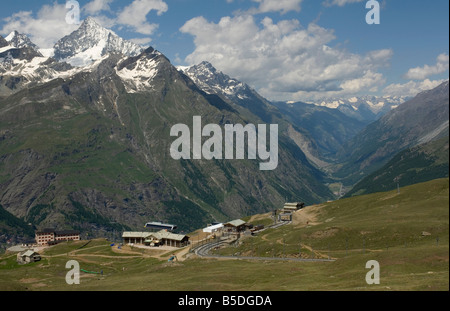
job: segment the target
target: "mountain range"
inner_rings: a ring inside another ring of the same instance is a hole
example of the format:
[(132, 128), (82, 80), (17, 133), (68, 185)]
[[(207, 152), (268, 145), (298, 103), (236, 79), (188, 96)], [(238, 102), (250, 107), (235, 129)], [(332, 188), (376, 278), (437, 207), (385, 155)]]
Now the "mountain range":
[[(310, 163), (300, 148), (289, 136), (297, 131), (279, 116), (269, 114), (269, 109), (276, 110), (261, 98), (252, 103), (234, 102), (217, 94), (209, 94), (197, 86), (190, 78), (173, 66), (163, 54), (150, 47), (138, 54), (123, 49), (127, 44), (118, 40), (111, 40), (109, 45), (103, 45), (107, 31), (89, 19), (76, 31), (55, 44), (54, 57), (35, 56), (29, 60), (15, 57), (6, 64), (8, 52), (23, 49), (9, 45), (3, 48), (2, 54), (0, 113), (0, 203), (7, 212), (37, 227), (75, 228), (94, 236), (103, 235), (125, 228), (137, 229), (150, 220), (159, 220), (177, 224), (180, 230), (186, 231), (203, 226), (212, 221), (222, 221), (255, 213), (269, 211), (289, 200), (299, 200), (311, 204), (334, 198), (331, 192), (323, 182), (324, 174)], [(192, 125), (193, 116), (202, 116), (203, 124), (261, 124), (269, 117), (279, 121), (279, 165), (276, 171), (259, 171), (259, 161), (227, 160), (200, 161), (188, 160), (175, 161), (170, 156), (170, 145), (174, 138), (170, 136), (170, 127), (180, 123)], [(90, 63), (85, 66), (74, 66), (64, 61), (84, 58), (88, 54), (92, 56)], [(83, 42), (80, 46), (69, 42)]]
[(365, 96), (346, 98), (327, 99), (315, 102), (308, 102), (308, 103), (316, 106), (329, 108), (338, 110), (348, 116), (363, 122), (371, 122), (375, 121), (384, 115), (410, 99), (408, 96)]
[[(133, 43), (125, 40), (88, 17), (77, 30), (57, 42), (51, 52), (39, 50), (26, 36), (15, 31), (5, 38), (0, 37), (0, 205), (2, 213), (19, 219), (20, 232), (25, 232), (24, 222), (40, 228), (77, 229), (90, 236), (103, 236), (122, 229), (139, 230), (147, 221), (158, 220), (177, 224), (182, 232), (196, 229), (214, 221), (221, 221), (269, 211), (282, 206), (285, 201), (301, 201), (307, 204), (319, 203), (335, 198), (328, 185), (337, 181), (350, 187), (384, 165), (399, 152), (445, 136), (448, 131), (448, 83), (435, 90), (423, 93), (404, 103), (407, 98), (354, 98), (313, 103), (269, 102), (248, 85), (217, 70), (208, 61), (189, 67), (174, 67), (162, 53), (152, 48), (144, 49)], [(176, 124), (193, 125), (193, 116), (202, 116), (202, 124), (279, 124), (279, 164), (276, 171), (260, 171), (258, 160), (172, 160), (169, 147), (175, 138), (170, 136), (170, 128)]]
[(341, 151), (337, 154), (340, 165), (335, 172), (335, 176), (342, 179), (345, 184), (352, 185), (384, 165), (398, 153), (406, 149), (438, 139), (449, 136), (449, 82), (447, 81), (434, 89), (420, 93), (415, 97), (391, 111), (375, 122), (370, 124), (353, 138), (343, 145)]

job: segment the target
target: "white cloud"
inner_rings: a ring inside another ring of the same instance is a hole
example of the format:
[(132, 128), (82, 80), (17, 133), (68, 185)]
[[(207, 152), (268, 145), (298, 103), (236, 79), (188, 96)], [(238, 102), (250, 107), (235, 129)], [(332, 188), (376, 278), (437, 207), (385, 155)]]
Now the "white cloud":
[[(51, 48), (58, 40), (76, 30), (80, 25), (66, 23), (66, 16), (69, 11), (66, 7), (65, 3), (60, 4), (56, 1), (52, 4), (44, 5), (35, 13), (31, 11), (21, 11), (16, 13), (9, 17), (3, 19), (4, 24), (0, 31), (5, 36), (15, 30), (28, 35), (33, 42), (41, 48), (46, 49)], [(110, 29), (115, 26), (124, 26), (129, 28), (134, 32), (148, 36), (153, 34), (159, 25), (147, 22), (147, 16), (151, 11), (155, 11), (159, 16), (168, 10), (167, 4), (162, 0), (135, 0), (130, 4), (116, 13), (112, 11), (110, 5), (114, 0), (92, 0), (81, 8), (82, 15), (81, 19), (87, 16), (93, 16), (98, 23), (105, 27)], [(145, 38), (133, 39), (133, 41), (147, 44), (151, 42), (151, 38), (147, 37)], [(109, 12), (108, 16), (102, 13), (105, 12)]]
[(431, 76), (443, 73), (449, 70), (449, 55), (444, 53), (437, 56), (437, 63), (432, 66), (426, 65), (422, 67), (418, 67), (409, 69), (407, 73), (404, 76), (405, 79), (419, 80), (423, 80)]
[(353, 54), (341, 49), (329, 46), (335, 38), (333, 30), (323, 28), (313, 23), (304, 29), (297, 20), (283, 20), (276, 23), (267, 17), (257, 24), (253, 15), (240, 15), (233, 17), (224, 17), (217, 24), (200, 17), (189, 20), (179, 31), (193, 35), (196, 48), (193, 53), (187, 56), (186, 62), (190, 64), (197, 64), (204, 60), (209, 61), (220, 70), (230, 75), (248, 83), (262, 94), (270, 99), (301, 99), (333, 95), (340, 96), (351, 95), (358, 92), (373, 90), (385, 82), (383, 75), (377, 72), (378, 68), (387, 65), (393, 54), (391, 50), (372, 51), (364, 55)]
[(332, 6), (338, 6), (342, 7), (348, 4), (361, 2), (364, 0), (328, 0), (323, 3), (324, 5), (329, 7)]
[(254, 2), (259, 3), (259, 7), (250, 10), (249, 12), (253, 14), (273, 12), (280, 12), (284, 14), (291, 11), (300, 12), (301, 8), (301, 4), (303, 0), (276, 0), (278, 1), (270, 0), (251, 0)]
[(111, 9), (109, 5), (109, 4), (113, 2), (115, 0), (93, 0), (85, 5), (83, 8), (84, 12), (89, 15), (96, 15), (101, 12), (104, 11), (110, 11)]
[(7, 34), (15, 30), (29, 35), (31, 40), (37, 45), (42, 48), (51, 48), (57, 40), (75, 30), (79, 26), (66, 23), (65, 18), (68, 11), (65, 6), (65, 4), (59, 4), (55, 2), (51, 5), (44, 5), (37, 13), (35, 18), (32, 11), (21, 11), (3, 19), (5, 23), (0, 31), (3, 34)]
[(391, 84), (385, 87), (383, 91), (384, 95), (395, 96), (414, 96), (421, 92), (435, 88), (447, 80), (444, 79), (442, 80), (432, 80), (426, 79), (423, 81), (410, 81), (406, 83), (402, 84)]
[(147, 15), (153, 10), (157, 12), (158, 16), (162, 15), (164, 13), (168, 11), (168, 5), (164, 1), (160, 0), (134, 0), (131, 4), (124, 8), (123, 11), (118, 14), (117, 21), (118, 24), (125, 25), (132, 28), (132, 30), (138, 33), (149, 35), (153, 34), (158, 27), (158, 25), (147, 21)]
[(142, 46), (143, 47), (148, 47), (150, 44), (152, 40), (152, 39), (148, 37), (146, 38), (137, 38), (129, 39), (129, 41), (130, 41), (137, 44)]

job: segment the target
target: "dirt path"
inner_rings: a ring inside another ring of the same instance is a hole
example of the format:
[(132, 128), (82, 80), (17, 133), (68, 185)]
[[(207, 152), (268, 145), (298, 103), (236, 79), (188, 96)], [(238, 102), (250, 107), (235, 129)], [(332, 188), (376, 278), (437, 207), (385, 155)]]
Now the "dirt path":
[(318, 217), (320, 213), (320, 209), (324, 206), (322, 205), (312, 205), (299, 210), (294, 213), (293, 212), (293, 217), (292, 222), (293, 226), (299, 228), (303, 228), (309, 226), (314, 226), (320, 224), (319, 220), (318, 222)]
[(302, 247), (307, 249), (311, 252), (314, 253), (315, 257), (318, 258), (329, 259), (327, 258), (336, 260), (338, 258), (329, 257), (329, 255), (327, 254), (322, 254), (322, 253), (315, 250), (310, 246), (303, 244), (301, 244)]

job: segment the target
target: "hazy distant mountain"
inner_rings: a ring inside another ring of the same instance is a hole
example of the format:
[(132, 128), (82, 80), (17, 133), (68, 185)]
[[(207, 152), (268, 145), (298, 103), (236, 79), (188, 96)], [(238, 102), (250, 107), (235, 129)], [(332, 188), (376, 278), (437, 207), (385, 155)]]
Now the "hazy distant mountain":
[(343, 147), (339, 155), (340, 161), (345, 164), (336, 172), (336, 176), (344, 179), (347, 184), (352, 185), (385, 164), (397, 153), (408, 148), (447, 136), (449, 131), (449, 81), (432, 90), (423, 92), (385, 115), (379, 120), (369, 125), (353, 139)]
[(293, 103), (277, 102), (272, 103), (282, 112), (287, 119), (294, 124), (307, 130), (315, 142), (322, 157), (331, 162), (336, 161), (336, 156), (338, 152), (346, 142), (355, 137), (369, 122), (365, 122), (349, 116), (337, 109), (313, 105), (300, 102)]
[(363, 96), (359, 97), (330, 99), (315, 102), (307, 102), (316, 106), (325, 107), (338, 110), (348, 116), (363, 122), (372, 122), (378, 119), (385, 114), (396, 108), (401, 104), (411, 98), (404, 96)]

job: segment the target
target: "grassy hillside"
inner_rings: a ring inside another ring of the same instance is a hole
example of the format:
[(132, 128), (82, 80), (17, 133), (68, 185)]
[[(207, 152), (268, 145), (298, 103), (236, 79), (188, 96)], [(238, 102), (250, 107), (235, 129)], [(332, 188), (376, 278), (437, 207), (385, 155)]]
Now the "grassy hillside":
[(6, 247), (6, 243), (9, 239), (12, 242), (16, 242), (19, 240), (30, 240), (34, 239), (34, 232), (33, 227), (29, 225), (23, 220), (16, 217), (4, 209), (2, 205), (0, 205), (0, 253), (2, 253)]
[(383, 167), (362, 180), (345, 196), (349, 197), (352, 196), (386, 191), (396, 189), (397, 185), (394, 179), (399, 178), (399, 182), (402, 186), (406, 186), (439, 178), (444, 178), (449, 176), (449, 137), (447, 137), (408, 149), (399, 153), (387, 164)]
[[(159, 290), (174, 291), (189, 290), (255, 291), (314, 290), (449, 290), (449, 178), (402, 188), (400, 195), (395, 191), (368, 195), (341, 200), (318, 206), (310, 206), (296, 213), (292, 224), (276, 229), (269, 229), (256, 236), (242, 239), (240, 244), (217, 251), (218, 253), (268, 257), (298, 257), (300, 250), (303, 258), (335, 258), (335, 262), (292, 262), (244, 260), (204, 259), (191, 256), (187, 259), (179, 252), (180, 261), (172, 263), (166, 262), (172, 252), (125, 249), (120, 250), (110, 246), (107, 240), (93, 240), (87, 246), (85, 241), (62, 244), (46, 250), (43, 261), (24, 266), (17, 266), (14, 254), (0, 257), (0, 290)], [(90, 271), (103, 271), (103, 275), (82, 274), (80, 285), (66, 285), (65, 280), (65, 262), (74, 259), (79, 261), (81, 268)], [(370, 271), (364, 267), (369, 260), (376, 260), (380, 263), (381, 285), (368, 285), (365, 281), (366, 273)], [(270, 224), (270, 214), (253, 216), (249, 219), (254, 223)]]

